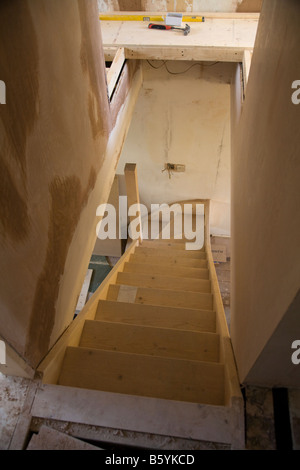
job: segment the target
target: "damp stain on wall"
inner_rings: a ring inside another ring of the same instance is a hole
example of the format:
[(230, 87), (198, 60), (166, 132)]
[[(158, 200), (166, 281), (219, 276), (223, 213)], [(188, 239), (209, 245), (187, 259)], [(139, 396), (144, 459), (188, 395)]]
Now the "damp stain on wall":
[[(96, 140), (100, 135), (108, 136), (110, 131), (109, 108), (106, 83), (106, 75), (104, 57), (99, 57), (99, 50), (95, 45), (96, 38), (101, 44), (100, 23), (95, 24), (95, 18), (99, 17), (96, 7), (93, 16), (91, 14), (91, 8), (87, 6), (85, 0), (79, 0), (78, 4), (80, 19), (82, 41), (80, 55), (81, 66), (84, 73), (88, 74), (90, 87), (88, 95), (88, 105), (89, 115), (93, 136)], [(99, 67), (99, 60), (102, 60), (102, 67)]]
[(46, 256), (43, 269), (37, 282), (26, 348), (26, 354), (32, 364), (37, 365), (38, 361), (45, 355), (48, 350), (51, 336), (55, 320), (55, 307), (59, 292), (59, 287), (60, 279), (64, 272), (68, 251), (76, 228), (79, 221), (81, 212), (88, 202), (89, 196), (94, 187), (96, 179), (96, 174), (94, 168), (91, 169), (86, 188), (83, 190), (80, 180), (77, 176), (73, 176), (61, 178), (59, 177), (54, 178), (50, 184), (49, 190), (51, 199), (51, 205), (49, 217), (48, 243)]
[(18, 242), (26, 239), (29, 231), (29, 218), (27, 208), (27, 201), (22, 196), (19, 189), (6, 164), (3, 155), (0, 153), (0, 172), (1, 176), (0, 195), (0, 235), (3, 241), (8, 237)]
[[(38, 67), (38, 46), (32, 20), (27, 2), (20, 0), (13, 2), (6, 0), (1, 2), (0, 28), (0, 63), (1, 77), (7, 85), (6, 105), (1, 106), (1, 122), (4, 131), (5, 141), (0, 157), (1, 186), (0, 191), (0, 218), (1, 234), (19, 242), (28, 236), (30, 223), (28, 214), (27, 199), (26, 149), (27, 139), (33, 128), (37, 117), (39, 94)], [(14, 15), (16, 6), (19, 11), (19, 16)], [(19, 34), (27, 40), (20, 42)], [(14, 35), (10, 33), (12, 29), (19, 33)], [(20, 102), (19, 96), (23, 96)]]

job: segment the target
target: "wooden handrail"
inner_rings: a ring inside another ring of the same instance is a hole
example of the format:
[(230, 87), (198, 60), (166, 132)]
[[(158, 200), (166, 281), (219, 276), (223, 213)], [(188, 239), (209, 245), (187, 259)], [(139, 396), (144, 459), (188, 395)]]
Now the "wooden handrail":
[(107, 85), (109, 98), (111, 98), (113, 93), (113, 91), (116, 85), (122, 69), (123, 65), (125, 61), (125, 57), (124, 48), (118, 48), (118, 49), (111, 65), (107, 72)]

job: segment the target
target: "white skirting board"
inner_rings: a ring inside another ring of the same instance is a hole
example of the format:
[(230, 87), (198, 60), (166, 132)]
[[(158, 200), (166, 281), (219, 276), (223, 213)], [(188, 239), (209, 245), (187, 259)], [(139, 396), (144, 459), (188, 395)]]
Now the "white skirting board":
[(87, 301), (89, 288), (93, 271), (93, 269), (88, 269), (86, 274), (85, 278), (80, 295), (79, 296), (76, 308), (76, 312), (74, 313), (78, 314), (82, 309)]

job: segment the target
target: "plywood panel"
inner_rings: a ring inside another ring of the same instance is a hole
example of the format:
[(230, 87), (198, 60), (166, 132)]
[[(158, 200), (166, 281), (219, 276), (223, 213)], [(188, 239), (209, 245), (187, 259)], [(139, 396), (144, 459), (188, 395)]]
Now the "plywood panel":
[(169, 357), (209, 362), (217, 362), (219, 359), (219, 335), (211, 333), (204, 333), (156, 327), (132, 325), (113, 322), (99, 321), (86, 321), (79, 346), (82, 347), (149, 355), (154, 356)]
[(155, 248), (155, 251), (151, 248), (141, 246), (137, 248), (136, 253), (137, 255), (142, 254), (150, 256), (152, 255), (156, 256), (160, 256), (169, 257), (173, 260), (176, 256), (180, 261), (182, 257), (187, 258), (200, 259), (205, 260), (206, 256), (205, 252), (198, 250), (192, 250), (194, 251), (186, 250), (178, 250), (170, 248), (166, 250), (167, 249), (161, 248)]
[(176, 269), (171, 269), (170, 266), (165, 265), (161, 265), (137, 263), (132, 262), (130, 263), (125, 263), (123, 272), (138, 273), (145, 273), (154, 275), (154, 274), (171, 276), (180, 278), (181, 277), (199, 279), (208, 279), (208, 270), (201, 268), (183, 267), (177, 266)]
[(181, 329), (186, 330), (215, 332), (216, 325), (215, 316), (215, 312), (208, 310), (201, 310), (180, 308), (176, 307), (158, 306), (136, 304), (104, 300), (99, 302), (95, 318), (95, 320), (102, 320), (112, 322), (112, 321), (139, 325), (152, 326), (158, 326), (164, 328)]
[(82, 388), (153, 397), (175, 400), (219, 405), (223, 404), (224, 370), (221, 364), (206, 363), (141, 355), (97, 350), (85, 348), (69, 348), (67, 351), (61, 375), (58, 384)]
[[(203, 309), (212, 310), (212, 295), (207, 293), (200, 293), (180, 291), (171, 291), (160, 289), (138, 287), (135, 299), (135, 303), (138, 303), (150, 305), (163, 305), (167, 306), (188, 308), (197, 309)], [(117, 300), (120, 287), (119, 285), (110, 285), (108, 293), (107, 300)]]
[[(299, 159), (300, 147), (299, 106), (292, 103), (292, 83), (299, 74), (299, 61), (295, 59), (299, 54), (300, 32), (298, 22), (300, 14), (300, 3), (295, 1), (285, 3), (275, 0), (263, 2), (256, 43), (253, 54), (245, 101), (234, 146), (232, 182), (233, 186), (232, 199), (233, 242), (232, 265), (232, 294), (231, 333), (241, 381), (245, 380), (249, 374), (254, 385), (257, 379), (262, 386), (262, 378), (268, 386), (285, 385), (299, 387), (300, 383), (299, 366), (294, 366), (294, 372), (288, 370), (284, 364), (291, 364), (291, 338), (299, 338), (299, 329), (295, 331), (294, 322), (289, 310), (297, 294), (300, 283), (300, 257), (299, 244), (300, 222), (299, 212), (300, 202), (299, 182), (300, 174)], [(274, 352), (272, 361), (272, 348)]]
[(101, 23), (104, 47), (124, 47), (126, 58), (141, 58), (142, 53), (146, 59), (148, 49), (156, 50), (156, 52), (162, 59), (162, 50), (165, 53), (164, 58), (179, 58), (177, 52), (185, 51), (190, 54), (193, 54), (195, 60), (213, 60), (238, 61), (242, 60), (244, 49), (253, 49), (257, 26), (257, 19), (230, 19), (209, 18), (203, 23), (191, 23), (191, 33), (185, 37), (181, 31), (171, 31), (149, 30), (147, 22), (139, 21), (124, 21), (120, 22), (116, 21), (102, 21)]
[(176, 256), (170, 257), (172, 256), (158, 256), (143, 254), (135, 254), (130, 257), (130, 262), (152, 264), (166, 266), (170, 266), (170, 269), (176, 267), (189, 267), (205, 269), (207, 268), (207, 262), (206, 260), (191, 258), (187, 257), (187, 258), (183, 257), (179, 258)]
[(117, 284), (145, 287), (156, 288), (171, 290), (178, 290), (190, 292), (200, 292), (211, 293), (210, 280), (197, 279), (189, 278), (177, 278), (154, 274), (153, 275), (145, 273), (130, 273), (122, 272), (118, 274)]

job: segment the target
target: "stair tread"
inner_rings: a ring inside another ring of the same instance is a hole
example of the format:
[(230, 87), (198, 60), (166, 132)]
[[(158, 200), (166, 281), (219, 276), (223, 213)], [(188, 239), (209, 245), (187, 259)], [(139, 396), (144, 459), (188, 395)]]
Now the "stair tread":
[(202, 362), (187, 360), (143, 355), (120, 352), (104, 351), (90, 348), (68, 347), (65, 356), (58, 384), (69, 386), (127, 394), (160, 398), (198, 403), (205, 403), (219, 405), (224, 405), (224, 364)]
[(173, 266), (172, 270), (169, 266), (163, 266), (160, 264), (150, 264), (130, 262), (125, 262), (123, 272), (130, 272), (161, 275), (166, 275), (170, 277), (176, 277), (181, 278), (181, 277), (197, 279), (209, 279), (209, 273), (208, 269), (203, 268), (185, 267), (181, 267), (178, 265), (175, 270)]
[(110, 284), (107, 295), (107, 300), (112, 300), (129, 301), (133, 303), (136, 303), (152, 305), (162, 305), (186, 308), (212, 310), (213, 302), (213, 297), (211, 293), (205, 293), (168, 290), (164, 289), (129, 286), (118, 284)]
[[(186, 243), (191, 241), (189, 240), (179, 240), (159, 239), (155, 239), (151, 240), (143, 240), (141, 247), (154, 248), (163, 248), (168, 250), (171, 249), (178, 250), (183, 251), (181, 250), (186, 250)], [(201, 249), (196, 251), (200, 251), (205, 252), (204, 247)]]
[(170, 290), (182, 290), (196, 292), (211, 293), (211, 284), (210, 280), (197, 279), (187, 278), (182, 277), (178, 278), (170, 276), (159, 275), (143, 273), (129, 273), (119, 272), (117, 278), (117, 284), (123, 284), (142, 287), (151, 287)]
[(166, 254), (164, 251), (164, 255), (156, 255), (149, 253), (142, 253), (135, 251), (135, 253), (130, 256), (129, 262), (145, 263), (154, 264), (165, 265), (175, 267), (173, 266), (186, 267), (191, 267), (202, 268), (207, 269), (207, 260), (203, 259), (192, 258), (186, 257), (179, 257), (174, 254), (166, 256)]
[(85, 322), (79, 346), (83, 347), (133, 353), (195, 360), (209, 362), (217, 362), (219, 359), (219, 343), (220, 339), (219, 334), (208, 332), (201, 332), (149, 326), (133, 325), (122, 323), (103, 321), (87, 320)]
[(198, 250), (181, 250), (169, 248), (170, 249), (153, 247), (154, 248), (147, 247), (143, 247), (143, 245), (136, 247), (135, 253), (137, 254), (142, 253), (157, 256), (175, 256), (181, 258), (183, 257), (186, 258), (201, 259), (206, 260), (206, 253), (202, 251)]
[(215, 312), (210, 310), (203, 310), (189, 309), (177, 307), (157, 306), (124, 302), (109, 300), (100, 300), (97, 309), (95, 320), (100, 320), (119, 321), (134, 324), (139, 324), (153, 326), (168, 327), (175, 329), (180, 329), (196, 331), (204, 331), (215, 332), (216, 324)]

